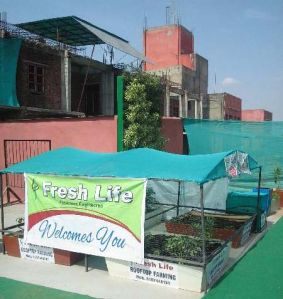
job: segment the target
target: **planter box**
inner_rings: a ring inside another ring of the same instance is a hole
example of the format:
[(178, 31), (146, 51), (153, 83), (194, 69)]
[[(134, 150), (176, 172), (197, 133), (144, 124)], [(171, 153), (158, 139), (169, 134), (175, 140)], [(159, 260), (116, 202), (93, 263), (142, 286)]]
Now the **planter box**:
[(283, 207), (283, 190), (282, 189), (278, 189), (274, 191), (272, 191), (278, 194), (279, 200), (279, 207)]
[(18, 236), (14, 235), (3, 235), (3, 243), (5, 247), (5, 251), (6, 251), (8, 255), (16, 257), (21, 257), (19, 246)]
[(144, 282), (168, 287), (200, 292), (213, 285), (220, 277), (223, 273), (223, 270), (227, 262), (231, 245), (230, 242), (210, 260), (206, 267), (206, 271), (201, 267), (170, 262), (154, 259), (145, 259), (144, 265), (110, 258), (105, 258), (106, 262), (109, 274), (109, 275), (126, 279), (136, 280)]
[(276, 213), (279, 208), (280, 208), (280, 203), (281, 205), (280, 200), (280, 198), (276, 199), (278, 198), (274, 199), (274, 197), (271, 201), (270, 215), (271, 214), (272, 214)]
[[(212, 214), (208, 213), (210, 214), (205, 214), (205, 218), (209, 216), (210, 218), (214, 219), (214, 224), (211, 228), (211, 238), (213, 239), (228, 240), (232, 239), (232, 247), (237, 248), (242, 246), (246, 243), (250, 236), (253, 222), (255, 216), (241, 215), (219, 214)], [(201, 231), (200, 228), (196, 229), (193, 222), (189, 223), (182, 223), (182, 218), (186, 222), (186, 217), (190, 217), (199, 223), (201, 220), (199, 212), (190, 212), (176, 218), (174, 218), (178, 220), (178, 224), (174, 221), (169, 221), (165, 222), (166, 230), (170, 233), (188, 235), (201, 237), (200, 236)], [(223, 227), (220, 227), (221, 221), (223, 221)], [(225, 227), (226, 224), (230, 227)]]
[(55, 263), (58, 264), (63, 265), (70, 266), (76, 263), (84, 258), (84, 254), (73, 252), (68, 251), (54, 248), (54, 253)]
[[(58, 264), (70, 266), (83, 259), (84, 255), (80, 253), (71, 252), (65, 250), (55, 249), (53, 250), (54, 254), (54, 259), (56, 264)], [(8, 255), (16, 257), (21, 257), (21, 253), (19, 243), (19, 239), (17, 235), (4, 235), (3, 238), (3, 242), (5, 247), (5, 251), (6, 251)]]

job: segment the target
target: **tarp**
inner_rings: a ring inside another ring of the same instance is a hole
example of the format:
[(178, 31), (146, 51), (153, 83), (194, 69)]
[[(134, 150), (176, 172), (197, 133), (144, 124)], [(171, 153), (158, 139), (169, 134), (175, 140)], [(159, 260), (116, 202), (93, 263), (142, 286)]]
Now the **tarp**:
[(26, 30), (39, 35), (43, 37), (62, 42), (63, 43), (74, 46), (81, 46), (97, 44), (108, 44), (121, 51), (141, 60), (146, 60), (146, 57), (141, 53), (133, 48), (128, 41), (124, 39), (75, 16), (67, 16), (58, 18), (46, 19), (37, 21), (18, 24), (16, 25)]
[[(190, 150), (190, 154), (194, 155), (205, 154), (211, 154), (217, 152), (227, 151), (236, 148), (248, 153), (261, 164), (263, 172), (262, 177), (263, 184), (267, 187), (275, 187), (273, 175), (273, 172), (276, 167), (283, 167), (283, 122), (275, 122), (271, 121), (265, 122), (252, 122), (230, 121), (218, 121), (204, 120), (184, 119), (183, 124), (187, 134)], [(238, 187), (246, 186), (250, 188), (252, 183), (257, 181), (257, 176), (249, 176), (249, 178), (242, 178), (238, 180)]]
[[(232, 157), (237, 158), (237, 152), (236, 150), (208, 155), (200, 155), (192, 156), (173, 154), (145, 148), (141, 149), (133, 149), (128, 151), (115, 153), (97, 153), (66, 147), (47, 152), (2, 170), (1, 173), (8, 173), (53, 174), (67, 176), (107, 177), (162, 179), (167, 180), (192, 181), (201, 184), (211, 180), (215, 180), (229, 175), (226, 170), (227, 162)], [(247, 155), (246, 165), (249, 171), (257, 167), (257, 163), (254, 159)]]
[(19, 107), (19, 103), (17, 98), (16, 89), (16, 76), (18, 59), (21, 45), (21, 40), (14, 38), (0, 38), (0, 106), (6, 106)]

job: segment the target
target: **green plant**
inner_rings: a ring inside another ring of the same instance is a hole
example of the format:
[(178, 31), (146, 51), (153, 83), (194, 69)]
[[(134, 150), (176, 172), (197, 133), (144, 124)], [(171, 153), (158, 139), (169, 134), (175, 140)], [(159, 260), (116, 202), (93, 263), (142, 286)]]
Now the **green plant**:
[(282, 174), (282, 172), (281, 168), (277, 166), (278, 167), (274, 168), (273, 173), (273, 179), (276, 186), (276, 189), (279, 189), (280, 187), (280, 182)]
[[(195, 235), (201, 237), (202, 230), (201, 221), (201, 217), (191, 215), (187, 215), (184, 217), (176, 217), (170, 220), (171, 221), (175, 223), (185, 224), (189, 224), (193, 229), (195, 233)], [(205, 238), (208, 239), (212, 239), (215, 223), (214, 219), (211, 217), (208, 216), (204, 218), (205, 234)]]
[(155, 197), (156, 194), (154, 190), (152, 189), (154, 188), (149, 187), (148, 189), (147, 187), (146, 194), (146, 213), (148, 213), (154, 211), (156, 209), (156, 205), (154, 205), (158, 202), (157, 201)]
[(126, 88), (125, 89), (125, 98), (124, 109), (125, 113), (124, 132), (124, 148), (127, 149), (143, 147), (147, 147), (157, 149), (163, 149), (165, 141), (161, 134), (161, 119), (160, 110), (162, 95), (162, 85), (159, 77), (141, 72), (138, 72), (133, 74), (127, 74), (125, 77)]
[(171, 255), (173, 255), (179, 258), (184, 258), (188, 256), (195, 256), (201, 253), (202, 249), (201, 245), (199, 241), (200, 240), (190, 238), (183, 236), (174, 236), (167, 239), (166, 240), (164, 248)]
[(280, 196), (278, 192), (277, 191), (280, 187), (280, 183), (282, 172), (281, 168), (277, 166), (278, 167), (274, 168), (273, 173), (273, 180), (275, 184), (276, 187), (273, 189), (272, 194), (272, 200), (277, 201), (280, 199)]

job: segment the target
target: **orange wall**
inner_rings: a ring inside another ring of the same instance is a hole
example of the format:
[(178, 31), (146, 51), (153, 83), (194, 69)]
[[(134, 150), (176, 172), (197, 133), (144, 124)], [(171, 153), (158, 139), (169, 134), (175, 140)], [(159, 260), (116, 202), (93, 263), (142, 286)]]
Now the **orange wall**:
[(181, 26), (173, 25), (169, 25), (171, 26), (166, 26), (150, 29), (144, 32), (144, 42), (145, 56), (155, 64), (145, 63), (145, 71), (156, 70), (174, 66), (179, 65), (183, 65), (187, 67), (192, 69), (194, 65), (193, 60), (193, 56), (191, 55), (194, 51), (194, 44), (193, 37), (192, 33)]
[(181, 118), (169, 117), (163, 117), (162, 120), (162, 129), (161, 131), (166, 140), (165, 151), (173, 153), (182, 154), (183, 152), (183, 127)]
[(0, 143), (1, 147), (0, 156), (0, 167), (4, 168), (4, 158), (3, 139), (29, 140), (44, 139), (51, 140), (51, 145), (52, 149), (67, 146), (76, 147), (82, 149), (100, 152), (115, 152), (117, 149), (117, 122), (115, 117), (96, 117), (92, 119), (76, 119), (32, 120), (11, 121), (7, 122), (0, 122)]
[[(0, 122), (0, 144), (1, 148), (0, 153), (0, 169), (5, 168), (4, 153), (4, 148), (3, 144), (5, 139), (18, 140), (35, 140), (40, 139), (51, 140), (51, 148), (53, 149), (66, 146), (76, 147), (81, 149), (102, 152), (113, 152), (117, 151), (117, 121), (116, 117), (96, 117), (89, 119), (65, 119), (43, 120), (24, 120), (18, 121)], [(23, 189), (19, 188), (12, 188), (23, 199)], [(3, 176), (3, 184), (5, 190), (5, 176)], [(4, 197), (4, 201), (7, 200), (5, 192)]]
[[(85, 119), (64, 119), (42, 120), (27, 120), (0, 122), (0, 169), (5, 168), (4, 151), (3, 143), (5, 139), (18, 140), (41, 140), (39, 139), (51, 140), (51, 149), (67, 146), (75, 147), (86, 150), (101, 152), (117, 152), (117, 121), (116, 117), (96, 117)], [(169, 152), (183, 154), (183, 130), (181, 118), (163, 118), (161, 131), (166, 140), (165, 150)], [(19, 188), (12, 188), (19, 194), (21, 198), (24, 198), (23, 189)], [(3, 176), (3, 184), (5, 189), (5, 176)], [(5, 192), (4, 201), (7, 200)]]
[(271, 121), (272, 119), (272, 113), (263, 109), (256, 109), (252, 110), (253, 109), (249, 110), (242, 110), (242, 121), (260, 121), (258, 122), (265, 121)]

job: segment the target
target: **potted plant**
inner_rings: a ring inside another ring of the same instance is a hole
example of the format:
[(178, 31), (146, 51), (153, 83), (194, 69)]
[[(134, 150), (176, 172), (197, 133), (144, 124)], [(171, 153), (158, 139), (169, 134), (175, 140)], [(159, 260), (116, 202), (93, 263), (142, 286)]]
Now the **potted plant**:
[(283, 190), (280, 190), (280, 184), (282, 173), (282, 172), (281, 168), (277, 166), (273, 171), (273, 179), (275, 184), (275, 188), (273, 188), (272, 195), (271, 209), (271, 213), (275, 213), (279, 208), (281, 205), (283, 208)]

